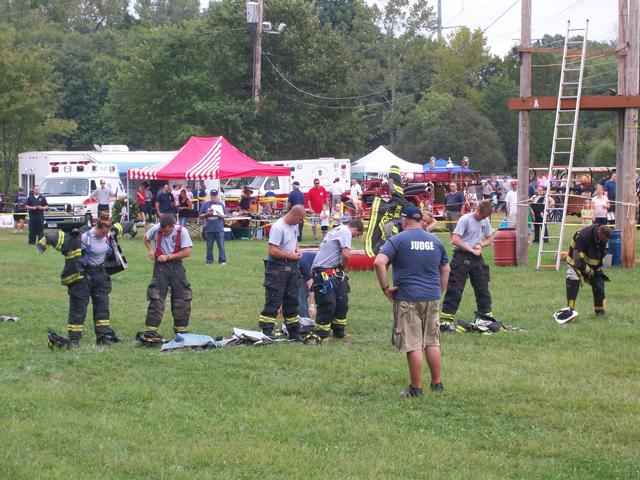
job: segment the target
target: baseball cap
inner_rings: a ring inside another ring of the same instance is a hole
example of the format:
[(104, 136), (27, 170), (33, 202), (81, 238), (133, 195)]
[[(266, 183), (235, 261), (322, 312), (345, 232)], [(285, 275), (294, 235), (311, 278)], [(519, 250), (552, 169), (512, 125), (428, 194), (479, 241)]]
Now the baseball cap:
[(421, 210), (417, 207), (413, 206), (408, 206), (410, 207), (405, 208), (400, 216), (405, 217), (411, 219), (415, 221), (420, 221), (423, 219), (423, 215)]
[(292, 184), (292, 185), (299, 186), (300, 186), (300, 182), (296, 181), (295, 180)]
[(212, 196), (216, 196), (218, 195), (218, 191), (214, 189), (213, 188), (210, 192), (211, 197)]

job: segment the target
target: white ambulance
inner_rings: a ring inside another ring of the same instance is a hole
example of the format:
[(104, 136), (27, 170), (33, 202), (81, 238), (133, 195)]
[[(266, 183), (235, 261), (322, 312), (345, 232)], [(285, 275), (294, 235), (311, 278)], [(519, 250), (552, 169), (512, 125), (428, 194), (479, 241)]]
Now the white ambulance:
[(274, 196), (279, 200), (285, 200), (292, 189), (291, 184), (295, 181), (299, 181), (301, 192), (306, 192), (313, 187), (314, 178), (319, 178), (321, 186), (328, 190), (336, 178), (339, 178), (344, 190), (348, 191), (350, 187), (350, 159), (336, 159), (332, 157), (322, 157), (315, 159), (268, 161), (262, 163), (277, 166), (289, 167), (290, 173), (289, 177), (263, 176), (252, 177), (251, 181), (234, 179), (229, 179), (223, 187), (227, 201), (231, 203), (231, 209), (235, 200), (239, 199), (242, 191), (241, 186), (248, 185), (253, 192), (254, 197)]
[(50, 162), (50, 172), (41, 183), (41, 193), (46, 199), (49, 205), (49, 210), (45, 212), (45, 223), (47, 228), (73, 229), (84, 224), (91, 225), (97, 217), (97, 201), (91, 198), (91, 193), (100, 187), (100, 181), (104, 180), (114, 194), (110, 200), (110, 209), (117, 196), (125, 194), (125, 189), (122, 184), (117, 166), (113, 164), (104, 164), (87, 161), (61, 161), (59, 162)]

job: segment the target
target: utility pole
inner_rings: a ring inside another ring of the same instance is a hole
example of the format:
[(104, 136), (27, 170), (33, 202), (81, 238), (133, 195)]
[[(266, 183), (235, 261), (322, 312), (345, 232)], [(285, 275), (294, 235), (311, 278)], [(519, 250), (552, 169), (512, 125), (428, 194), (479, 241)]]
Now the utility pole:
[[(628, 13), (628, 0), (618, 0), (618, 41), (617, 48), (624, 52), (624, 55), (618, 55), (617, 82), (617, 95), (627, 95), (626, 80), (627, 29)], [(618, 178), (618, 183), (622, 183), (625, 177), (624, 172), (625, 166), (624, 162), (625, 125), (625, 121), (626, 109), (621, 109), (616, 113), (618, 121), (617, 130), (616, 153), (616, 170)], [(622, 219), (616, 219), (616, 228), (622, 230)], [(619, 198), (623, 198), (621, 194)]]
[[(636, 232), (635, 225), (637, 218), (635, 183), (637, 163), (638, 118), (639, 108), (625, 108), (623, 157), (622, 161), (624, 178), (618, 174), (616, 199), (621, 203), (616, 206), (616, 227), (622, 229), (622, 268), (635, 268)], [(626, 27), (628, 49), (625, 67), (626, 73), (626, 95), (640, 95), (640, 19), (639, 14), (640, 0), (629, 0), (629, 6)]]
[(261, 73), (262, 38), (263, 28), (263, 20), (264, 0), (257, 0), (258, 6), (258, 21), (256, 26), (256, 30), (254, 42), (254, 60), (252, 93), (254, 106), (253, 107), (253, 118), (256, 118), (259, 108), (260, 95)]
[[(516, 230), (516, 254), (518, 266), (528, 266), (528, 209), (525, 205), (528, 198), (528, 193), (530, 158), (530, 121), (531, 111), (519, 111), (518, 160), (517, 178), (518, 176), (517, 195), (518, 202)], [(527, 98), (531, 96), (531, 75), (532, 53), (524, 51), (520, 53), (520, 98)], [(531, 0), (522, 0), (521, 7), (521, 47), (531, 47)]]
[(439, 42), (442, 38), (442, 6), (441, 1), (443, 0), (438, 0), (437, 3), (437, 39)]

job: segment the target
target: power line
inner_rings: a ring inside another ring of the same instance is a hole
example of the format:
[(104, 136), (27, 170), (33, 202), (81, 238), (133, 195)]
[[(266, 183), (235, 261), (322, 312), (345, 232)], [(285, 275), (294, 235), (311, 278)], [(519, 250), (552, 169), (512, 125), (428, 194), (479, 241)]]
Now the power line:
[(518, 4), (520, 0), (517, 0), (512, 4), (504, 11), (494, 20), (486, 27), (481, 31), (484, 33), (491, 27), (496, 23), (505, 15), (516, 5)]

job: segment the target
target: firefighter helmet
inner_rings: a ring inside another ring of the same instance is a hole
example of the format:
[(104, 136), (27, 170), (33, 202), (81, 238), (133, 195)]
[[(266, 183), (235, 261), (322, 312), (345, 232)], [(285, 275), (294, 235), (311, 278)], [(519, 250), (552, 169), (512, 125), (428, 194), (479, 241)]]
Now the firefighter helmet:
[(561, 309), (554, 313), (553, 318), (559, 325), (574, 321), (578, 316), (578, 312), (569, 307), (566, 307)]

